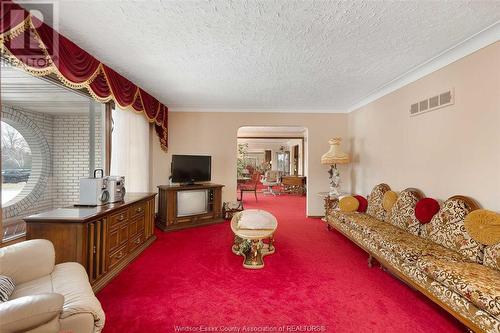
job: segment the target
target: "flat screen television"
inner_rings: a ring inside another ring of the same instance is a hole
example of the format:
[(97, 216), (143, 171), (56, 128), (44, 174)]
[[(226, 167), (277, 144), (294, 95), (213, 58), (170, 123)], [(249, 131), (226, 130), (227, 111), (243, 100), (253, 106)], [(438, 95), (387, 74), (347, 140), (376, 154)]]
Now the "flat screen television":
[(172, 174), (172, 181), (176, 183), (194, 184), (196, 182), (211, 181), (211, 156), (183, 155), (173, 155), (171, 168)]

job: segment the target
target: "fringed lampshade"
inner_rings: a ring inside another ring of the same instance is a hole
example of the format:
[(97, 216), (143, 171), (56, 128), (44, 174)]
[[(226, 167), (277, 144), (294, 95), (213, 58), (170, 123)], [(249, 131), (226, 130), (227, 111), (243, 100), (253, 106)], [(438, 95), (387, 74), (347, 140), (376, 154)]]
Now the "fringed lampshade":
[(342, 139), (340, 138), (333, 138), (329, 140), (330, 148), (328, 152), (321, 156), (321, 164), (328, 165), (342, 164), (346, 164), (350, 162), (349, 155), (341, 150), (340, 146)]

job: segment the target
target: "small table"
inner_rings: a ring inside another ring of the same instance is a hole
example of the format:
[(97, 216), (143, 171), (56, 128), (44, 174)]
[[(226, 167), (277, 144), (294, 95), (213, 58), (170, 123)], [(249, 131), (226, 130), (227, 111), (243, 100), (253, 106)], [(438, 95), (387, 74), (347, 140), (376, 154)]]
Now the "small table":
[(283, 176), (282, 178), (282, 182), (281, 182), (284, 188), (284, 192), (293, 194), (302, 195), (306, 194), (306, 177), (304, 176)]
[(229, 220), (230, 218), (231, 220), (235, 213), (236, 213), (244, 210), (242, 201), (239, 200), (235, 202), (224, 202), (222, 210), (224, 219)]
[[(243, 267), (251, 269), (260, 269), (264, 267), (263, 257), (275, 252), (274, 241), (274, 236), (277, 226), (277, 220), (272, 214), (264, 210), (250, 209), (239, 212), (234, 215), (231, 221), (231, 229), (235, 235), (232, 250), (233, 254), (244, 256)], [(269, 223), (270, 226), (266, 227), (266, 229), (240, 229), (238, 223), (241, 218), (246, 212), (258, 213), (259, 217)], [(265, 244), (264, 239), (269, 242)]]

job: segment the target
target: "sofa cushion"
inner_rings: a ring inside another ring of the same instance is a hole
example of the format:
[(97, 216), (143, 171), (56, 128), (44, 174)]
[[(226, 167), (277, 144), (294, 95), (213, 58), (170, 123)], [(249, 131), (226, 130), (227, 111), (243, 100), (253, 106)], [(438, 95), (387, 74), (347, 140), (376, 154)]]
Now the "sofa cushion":
[(418, 221), (423, 224), (429, 223), (434, 216), (436, 214), (439, 212), (440, 206), (438, 201), (432, 198), (423, 198), (416, 203), (415, 210), (415, 216)]
[(379, 184), (374, 187), (372, 191), (368, 197), (368, 203), (367, 214), (378, 219), (383, 221), (386, 216), (386, 212), (383, 206), (383, 198), (385, 193), (391, 189), (387, 184)]
[(377, 226), (383, 223), (382, 221), (367, 214), (357, 213), (352, 213), (354, 214), (350, 214), (346, 215), (346, 222), (347, 222), (351, 223), (353, 227), (358, 228), (370, 226), (371, 227)]
[(55, 258), (55, 251), (52, 243), (45, 239), (32, 239), (1, 248), (0, 249), (0, 275), (4, 275), (13, 278), (16, 284), (21, 284), (50, 274), (54, 268)]
[(397, 200), (389, 212), (388, 217), (388, 222), (400, 228), (405, 230), (414, 235), (418, 236), (420, 232), (421, 225), (415, 216), (415, 209), (416, 205), (420, 198), (417, 192), (413, 190), (403, 190), (399, 195)]
[(487, 245), (492, 245), (496, 244), (500, 242), (500, 214), (492, 211), (481, 209), (476, 209), (468, 214), (465, 219), (464, 224), (466, 230), (473, 239), (482, 244)]
[(340, 210), (343, 212), (353, 212), (357, 211), (359, 206), (359, 202), (355, 197), (351, 196), (347, 196), (342, 198), (341, 198), (338, 205)]
[(486, 266), (497, 270), (500, 271), (500, 243), (494, 245), (486, 246), (484, 250), (484, 255), (483, 264)]
[(423, 236), (434, 242), (457, 252), (469, 260), (475, 262), (482, 263), (484, 246), (471, 238), (465, 229), (464, 220), (467, 215), (472, 209), (466, 201), (459, 197), (452, 197), (445, 202), (438, 213), (432, 219), (430, 223), (424, 225), (423, 232)]
[(367, 199), (360, 195), (354, 195), (354, 197), (358, 200), (359, 204), (358, 209), (357, 211), (361, 213), (365, 213), (367, 209), (368, 205), (368, 203)]
[(397, 200), (399, 194), (393, 191), (388, 191), (384, 194), (383, 199), (383, 207), (386, 212), (388, 212), (390, 211)]
[(500, 272), (476, 263), (456, 261), (432, 256), (422, 256), (417, 262), (417, 267), (433, 279), (459, 294), (474, 304), (479, 308), (488, 312), (492, 315), (500, 319)]
[(13, 299), (26, 296), (42, 294), (47, 293), (53, 293), (52, 282), (51, 275), (47, 275), (40, 278), (31, 281), (16, 285), (15, 289), (10, 299)]
[(334, 219), (341, 222), (345, 223), (347, 218), (349, 217), (347, 216), (353, 213), (351, 212), (343, 212), (339, 210), (334, 209), (328, 214), (327, 219)]
[(65, 299), (61, 316), (62, 320), (74, 314), (85, 313), (89, 313), (93, 315), (96, 329), (100, 331), (104, 326), (105, 316), (101, 306), (94, 294), (88, 281), (87, 273), (82, 265), (72, 262), (69, 262), (56, 265), (54, 270), (51, 275), (54, 292), (64, 295)]
[(372, 230), (371, 232), (371, 236), (380, 246), (382, 248), (389, 250), (405, 262), (413, 264), (423, 255), (445, 258), (449, 260), (463, 260), (462, 256), (458, 253), (427, 240), (409, 233), (396, 227), (388, 225), (394, 229), (392, 230), (384, 225), (384, 229)]
[(383, 233), (379, 231), (372, 234), (382, 248), (389, 250), (404, 261), (411, 263), (415, 263), (422, 253), (431, 243), (421, 238), (408, 233), (398, 228), (402, 232)]
[[(54, 318), (58, 319), (65, 298), (61, 295), (56, 293), (42, 293), (42, 294), (20, 297), (0, 304), (0, 332), (4, 333), (11, 332), (59, 332), (59, 322), (54, 320)], [(48, 323), (53, 323), (45, 327), (54, 329), (56, 330), (39, 330), (39, 326), (44, 326)]]

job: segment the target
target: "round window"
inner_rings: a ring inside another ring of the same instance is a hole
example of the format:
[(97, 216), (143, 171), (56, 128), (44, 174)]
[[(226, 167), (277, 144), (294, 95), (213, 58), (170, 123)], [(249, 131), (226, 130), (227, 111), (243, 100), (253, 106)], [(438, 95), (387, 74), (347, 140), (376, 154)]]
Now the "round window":
[(27, 141), (17, 129), (1, 120), (1, 134), (2, 166), (1, 175), (2, 173), (2, 206), (8, 206), (13, 200), (18, 201), (21, 199), (20, 195), (23, 189), (28, 182), (31, 173), (32, 159), (31, 149)]

